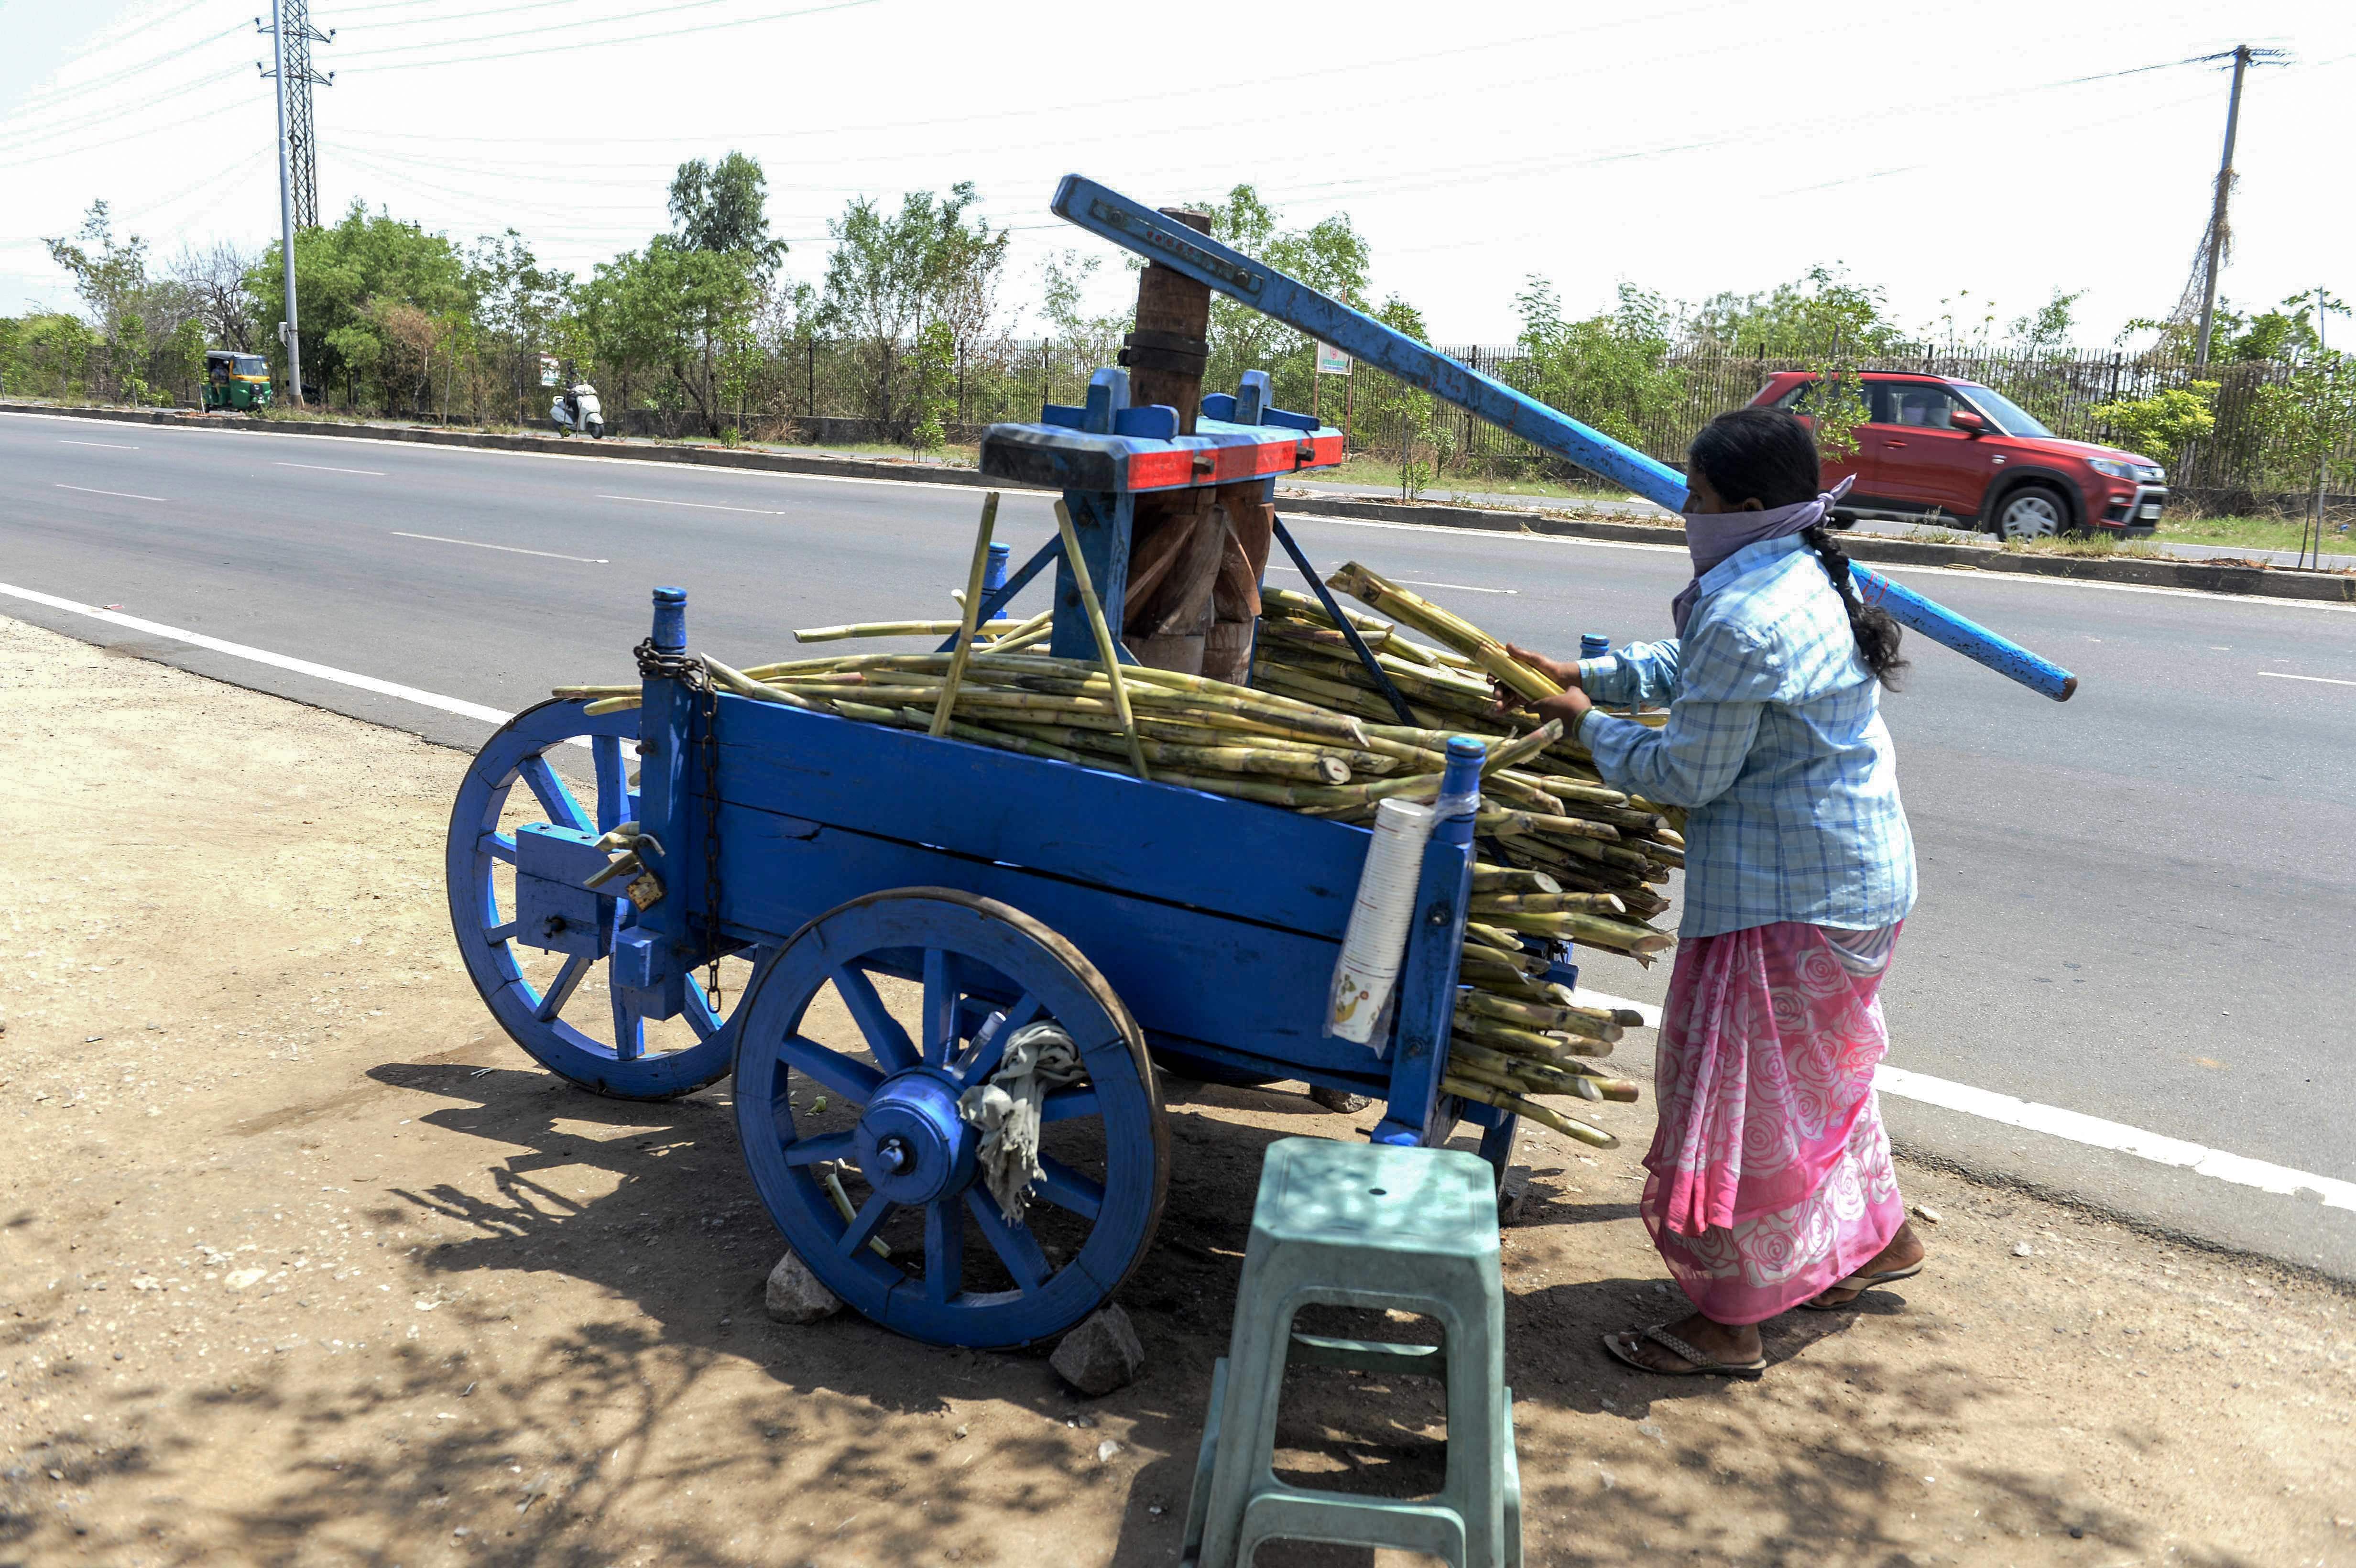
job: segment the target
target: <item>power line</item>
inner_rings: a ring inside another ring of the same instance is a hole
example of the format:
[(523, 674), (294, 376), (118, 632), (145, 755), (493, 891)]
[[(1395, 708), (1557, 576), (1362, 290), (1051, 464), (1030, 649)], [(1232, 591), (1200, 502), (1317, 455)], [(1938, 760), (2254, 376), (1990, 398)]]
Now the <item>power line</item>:
[[(880, 0), (835, 0), (835, 3), (730, 20), (621, 37), (596, 37), (535, 48), (507, 49), (486, 54), (398, 62), (365, 68), (375, 73), (498, 60), (503, 61), (551, 54), (660, 40), (705, 32), (802, 17), (880, 4)], [(491, 41), (488, 37), (454, 42)], [(535, 36), (545, 29), (530, 29)], [(517, 37), (525, 35), (512, 34), (495, 37)]]

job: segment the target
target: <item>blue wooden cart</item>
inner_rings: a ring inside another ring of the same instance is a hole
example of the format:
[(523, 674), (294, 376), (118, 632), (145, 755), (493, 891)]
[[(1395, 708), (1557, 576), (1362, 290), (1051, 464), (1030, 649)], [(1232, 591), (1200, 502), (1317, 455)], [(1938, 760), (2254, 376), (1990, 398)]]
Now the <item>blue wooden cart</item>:
[[(1113, 1295), (1151, 1243), (1165, 1193), (1171, 1152), (1152, 1064), (1231, 1082), (1299, 1081), (1381, 1099), (1377, 1140), (1433, 1145), (1470, 1122), (1501, 1172), (1515, 1136), (1513, 1117), (1440, 1093), (1472, 858), (1470, 816), (1442, 825), (1425, 851), (1402, 983), (1382, 1053), (1324, 1035), (1323, 1004), (1369, 840), (1367, 830), (1258, 805), (715, 692), (691, 656), (685, 591), (660, 587), (640, 660), (643, 707), (594, 719), (580, 702), (551, 701), (518, 716), (486, 745), (457, 795), (447, 849), (453, 921), (467, 969), (507, 1032), (554, 1072), (607, 1095), (660, 1100), (733, 1074), (737, 1128), (758, 1195), (798, 1256), (845, 1300), (878, 1322), (932, 1343), (1004, 1347), (1058, 1335)], [(1205, 402), (1193, 435), (1168, 407), (1130, 408), (1126, 371), (1098, 371), (1086, 403), (987, 432), (986, 473), (1063, 489), (1086, 566), (1118, 636), (1135, 499), (1151, 491), (1263, 481), (1341, 460), (1341, 432), (1270, 406), (1264, 374)], [(1059, 213), (1673, 504), (1683, 490), (1674, 473), (1150, 210), (1076, 177), (1057, 194)], [(1046, 1097), (1040, 1180), (1023, 1214), (1004, 1211), (977, 1176), (976, 1133), (958, 1115), (959, 1094), (997, 1073), (1009, 1038), (1039, 1020), (1057, 1023), (1077, 1046), (1086, 1076)], [(1054, 652), (1094, 656), (1073, 572), (1055, 542), (985, 597), (985, 619), (1043, 571), (1055, 571)], [(1967, 622), (1893, 603), (1942, 638), (2059, 697), (2066, 676)], [(584, 884), (608, 863), (596, 840), (626, 821), (640, 824), (651, 901)], [(752, 979), (732, 1008), (694, 973), (727, 955), (752, 961)], [(594, 786), (585, 799), (550, 763), (585, 743)], [(1451, 746), (1451, 781), (1478, 773), (1479, 742)], [(1279, 528), (1312, 586), (1319, 576)]]
[[(733, 1071), (738, 1126), (755, 1188), (797, 1253), (844, 1299), (874, 1319), (927, 1341), (982, 1346), (1031, 1342), (1070, 1328), (1115, 1291), (1151, 1243), (1171, 1154), (1151, 1062), (1227, 1082), (1300, 1081), (1384, 1099), (1383, 1139), (1435, 1143), (1468, 1118), (1501, 1164), (1512, 1141), (1510, 1117), (1439, 1094), (1472, 860), (1470, 818), (1438, 836), (1426, 852), (1408, 970), (1386, 1056), (1323, 1034), (1323, 1004), (1368, 841), (1368, 831), (1271, 807), (715, 692), (693, 677), (683, 590), (657, 589), (640, 709), (594, 719), (563, 700), (521, 713), (487, 744), (460, 789), (448, 846), (453, 912), (468, 970), (509, 1033), (553, 1072), (609, 1095), (656, 1099), (691, 1092)], [(1088, 405), (991, 432), (987, 462), (1008, 475), (1062, 478), (1091, 577), (1118, 628), (1133, 499), (1151, 489), (1263, 479), (1339, 461), (1340, 432), (1267, 407), (1259, 376), (1180, 436), (1170, 409), (1125, 409), (1125, 371), (1098, 375)], [(1012, 1033), (1041, 1019), (1057, 1022), (1080, 1049), (1087, 1078), (1047, 1097), (1041, 1179), (1026, 1218), (1009, 1219), (976, 1176), (975, 1131), (958, 1117), (958, 1096), (991, 1076)], [(608, 862), (595, 840), (626, 820), (654, 839), (639, 852), (664, 894), (641, 911), (618, 884), (582, 886)], [(1052, 546), (1006, 581), (1000, 602), (1055, 564), (1058, 643), (1092, 647), (1061, 550)], [(694, 971), (722, 952), (754, 957), (754, 979), (725, 1017)], [(830, 989), (864, 1048), (819, 1042), (804, 1024)], [(594, 798), (575, 792), (551, 761), (585, 739)], [(512, 823), (520, 784), (544, 820)], [(1477, 773), (1481, 747), (1465, 741), (1451, 765)], [(655, 1050), (656, 1026), (668, 1019), (683, 1042)]]

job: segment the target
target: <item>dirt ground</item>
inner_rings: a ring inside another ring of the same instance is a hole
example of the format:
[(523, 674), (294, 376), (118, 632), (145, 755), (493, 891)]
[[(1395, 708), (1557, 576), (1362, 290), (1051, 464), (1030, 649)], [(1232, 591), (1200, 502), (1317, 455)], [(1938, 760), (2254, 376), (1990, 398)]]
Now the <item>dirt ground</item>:
[[(0, 620), (0, 699), (15, 843), (0, 966), (0, 1114), (14, 1168), (0, 1224), (0, 1564), (498, 1564), (1139, 1565), (1173, 1563), (1212, 1360), (1222, 1351), (1261, 1149), (1274, 1136), (1355, 1131), (1286, 1090), (1173, 1093), (1174, 1173), (1160, 1244), (1123, 1296), (1151, 1360), (1137, 1385), (1095, 1403), (1065, 1391), (1043, 1357), (934, 1350), (845, 1315), (807, 1328), (768, 1322), (761, 1287), (781, 1248), (742, 1172), (723, 1084), (669, 1105), (633, 1105), (581, 1094), (540, 1071), (492, 1025), (454, 958), (441, 896), (441, 834), (464, 757), (407, 737)], [(2356, 1564), (2356, 1301), (2278, 1270), (2177, 1247), (2021, 1195), (1909, 1168), (1910, 1198), (1937, 1211), (1932, 1272), (1851, 1315), (1797, 1314), (1769, 1328), (1770, 1376), (1756, 1385), (1633, 1376), (1601, 1359), (1600, 1333), (1679, 1314), (1633, 1213), (1646, 1111), (1604, 1106), (1632, 1147), (1597, 1156), (1540, 1133), (1524, 1143), (1537, 1201), (1505, 1252), (1530, 1563)], [(1436, 1475), (1440, 1406), (1428, 1389), (1316, 1374), (1288, 1403), (1286, 1468), (1368, 1488), (1415, 1489)], [(1294, 1549), (1261, 1562), (1364, 1563), (1367, 1555)]]

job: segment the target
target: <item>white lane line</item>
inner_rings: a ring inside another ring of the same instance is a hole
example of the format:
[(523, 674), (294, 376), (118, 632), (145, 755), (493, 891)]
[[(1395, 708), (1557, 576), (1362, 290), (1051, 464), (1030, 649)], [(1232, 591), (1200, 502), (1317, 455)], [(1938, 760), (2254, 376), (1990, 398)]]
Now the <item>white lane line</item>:
[(363, 675), (167, 625), (21, 587), (0, 582), (0, 594), (94, 619), (153, 636), (163, 637), (230, 656), (403, 700), (438, 710), (498, 725), (506, 723), (511, 715), (502, 710)]
[(2356, 680), (2341, 679), (2262, 670), (2256, 673), (2263, 677), (2352, 687), (2356, 687)]
[(596, 498), (633, 503), (697, 509), (708, 509), (767, 516), (787, 516), (790, 514), (781, 510), (623, 496), (600, 493)]
[[(2204, 1176), (2279, 1195), (2316, 1192), (2325, 1207), (2356, 1210), (2356, 1183), (2299, 1171), (2100, 1118), (1885, 1064), (1875, 1069), (1875, 1089), (1880, 1093), (2044, 1134), (2085, 1146), (2132, 1155)], [(1644, 1015), (1645, 1027), (1659, 1028), (1659, 1008), (1582, 988), (1574, 991), (1574, 998), (1583, 1005), (1631, 1008)]]
[(114, 497), (137, 499), (166, 504), (170, 504), (166, 498), (131, 493), (117, 492), (55, 482), (53, 487), (85, 493)]
[(392, 537), (470, 547), (588, 564), (610, 564), (608, 558), (584, 558), (514, 547), (509, 547), (477, 541), (391, 530)]
[(387, 476), (384, 472), (312, 464), (275, 461), (273, 465), (371, 476)]
[(1518, 596), (1519, 591), (1494, 587), (1484, 587), (1418, 580), (1399, 579), (1396, 581), (1404, 585), (1427, 586), (1452, 591), (1478, 592)]
[(59, 438), (59, 443), (114, 450), (139, 450), (139, 446), (121, 443)]
[(2325, 1207), (2356, 1210), (2356, 1183), (2307, 1173), (2106, 1120), (1885, 1065), (1876, 1068), (1875, 1087), (1881, 1092), (2094, 1147), (2121, 1152), (2233, 1183), (2284, 1196), (2314, 1191)]
[[(1515, 590), (1432, 581), (1426, 580), (1397, 579), (1392, 580), (1403, 585), (1428, 586), (1448, 590), (1518, 596), (1519, 591)], [(1280, 562), (1270, 562), (1268, 570), (1283, 571), (1294, 575), (1301, 575), (1297, 568)]]

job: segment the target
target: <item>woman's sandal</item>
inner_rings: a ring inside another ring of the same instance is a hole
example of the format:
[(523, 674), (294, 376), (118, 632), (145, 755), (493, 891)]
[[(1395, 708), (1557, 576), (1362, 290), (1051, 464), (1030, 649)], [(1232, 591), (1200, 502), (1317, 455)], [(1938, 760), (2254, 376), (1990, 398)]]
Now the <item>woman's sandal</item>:
[(1621, 1346), (1618, 1334), (1602, 1336), (1603, 1348), (1614, 1359), (1638, 1371), (1666, 1376), (1716, 1375), (1757, 1380), (1768, 1367), (1763, 1355), (1747, 1363), (1730, 1363), (1719, 1361), (1669, 1331), (1666, 1322), (1640, 1330), (1641, 1339), (1656, 1343), (1689, 1363), (1684, 1371), (1663, 1369), (1649, 1364)]
[(1852, 1275), (1826, 1287), (1827, 1291), (1837, 1289), (1854, 1289), (1857, 1295), (1844, 1301), (1826, 1303), (1820, 1299), (1822, 1294), (1798, 1304), (1804, 1309), (1822, 1311), (1840, 1310), (1856, 1306), (1867, 1292), (1921, 1275), (1925, 1265), (1925, 1260), (1897, 1269)]

